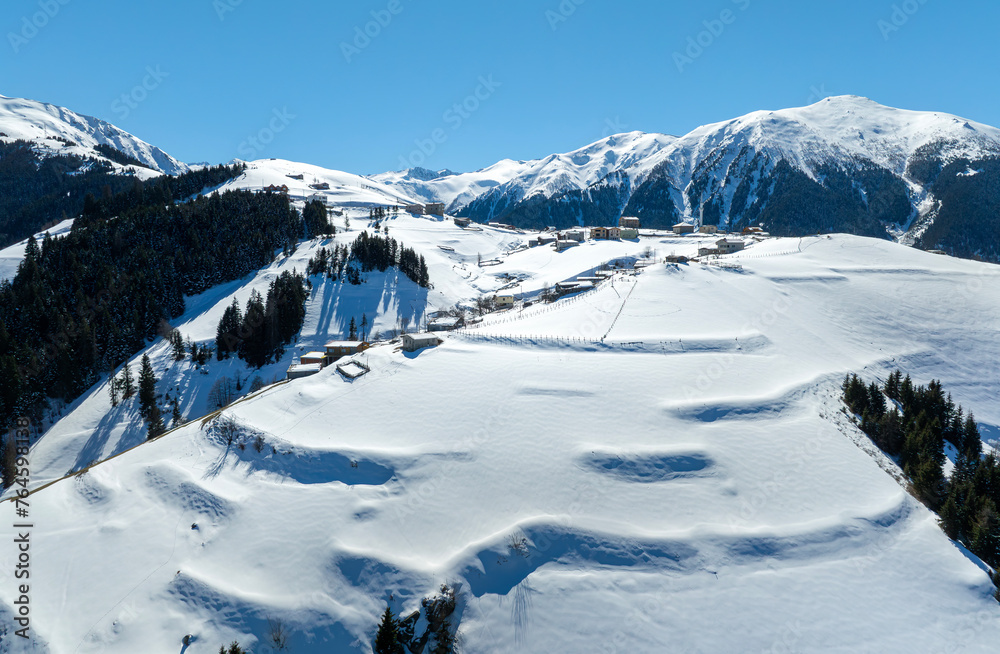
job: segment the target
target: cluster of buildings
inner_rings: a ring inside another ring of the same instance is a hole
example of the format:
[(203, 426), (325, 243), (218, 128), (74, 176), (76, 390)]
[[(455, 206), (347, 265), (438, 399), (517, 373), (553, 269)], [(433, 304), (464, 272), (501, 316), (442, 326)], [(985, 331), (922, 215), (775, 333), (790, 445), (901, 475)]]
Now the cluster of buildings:
[(314, 351), (300, 356), (299, 363), (291, 365), (287, 372), (287, 379), (296, 379), (310, 376), (319, 373), (322, 369), (344, 357), (351, 356), (364, 351), (370, 347), (370, 343), (363, 341), (332, 341), (325, 346), (325, 351)]
[(617, 227), (595, 227), (589, 228), (589, 234), (586, 228), (578, 228), (557, 232), (543, 233), (533, 240), (532, 244), (538, 246), (553, 244), (557, 251), (563, 251), (585, 242), (588, 238), (592, 240), (629, 240), (639, 238), (640, 220), (634, 217), (621, 217)]
[(698, 256), (724, 255), (731, 254), (744, 250), (746, 246), (744, 241), (739, 239), (725, 238), (717, 241), (714, 247), (699, 248)]
[(711, 235), (717, 234), (719, 230), (717, 226), (713, 225), (703, 225), (699, 227), (688, 223), (681, 223), (674, 226), (672, 231), (678, 235), (684, 235), (697, 233)]
[(445, 205), (442, 203), (430, 203), (426, 204), (414, 204), (405, 206), (404, 210), (414, 215), (430, 215), (443, 217), (445, 214)]
[[(287, 379), (291, 380), (304, 378), (317, 374), (325, 368), (344, 358), (358, 354), (370, 348), (371, 344), (365, 341), (332, 341), (326, 344), (325, 351), (314, 351), (299, 356), (299, 362), (290, 366), (287, 371)], [(425, 348), (438, 346), (444, 341), (434, 333), (402, 334), (402, 349), (407, 352), (415, 352)], [(351, 379), (358, 377), (368, 372), (368, 367), (356, 360), (351, 360), (344, 366), (337, 366), (339, 370)], [(449, 329), (457, 328), (463, 323), (459, 322)]]

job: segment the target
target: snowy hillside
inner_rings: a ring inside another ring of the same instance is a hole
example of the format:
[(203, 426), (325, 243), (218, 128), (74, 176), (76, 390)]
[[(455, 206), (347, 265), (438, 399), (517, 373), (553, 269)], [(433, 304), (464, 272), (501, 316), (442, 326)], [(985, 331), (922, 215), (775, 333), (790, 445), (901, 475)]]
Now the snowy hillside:
[[(836, 236), (766, 240), (716, 265), (653, 266), (638, 275), (621, 274), (582, 296), (492, 315), (481, 326), (446, 336), (443, 346), (410, 354), (387, 342), (359, 357), (372, 371), (352, 383), (331, 367), (311, 378), (274, 385), (224, 411), (242, 435), (227, 445), (224, 420), (195, 422), (33, 494), (33, 623), (42, 653), (213, 653), (235, 638), (254, 652), (267, 652), (268, 619), (286, 624), (293, 653), (367, 652), (384, 605), (405, 616), (446, 582), (458, 590), (458, 634), (466, 652), (988, 652), (1000, 638), (1000, 614), (987, 573), (940, 531), (933, 516), (898, 485), (896, 468), (842, 415), (837, 388), (849, 370), (873, 380), (900, 366), (921, 383), (937, 377), (979, 419), (990, 438), (999, 434), (1000, 348), (994, 333), (1000, 314), (1000, 271), (994, 266), (923, 253), (885, 241)], [(497, 230), (463, 231), (449, 222), (402, 216), (388, 221), (391, 235), (427, 256), (434, 288), (429, 292), (373, 275), (366, 286), (347, 288), (317, 278), (297, 354), (342, 333), (346, 319), (364, 311), (380, 330), (513, 283), (525, 294), (653, 247), (659, 254), (693, 254), (702, 239), (664, 238), (585, 244), (560, 255), (547, 248), (518, 249), (526, 236)], [(100, 385), (74, 405), (32, 453), (34, 484), (42, 484), (92, 457), (103, 458), (143, 440), (127, 405), (112, 412)], [(175, 326), (196, 340), (210, 340), (222, 309), (290, 266), (300, 268), (321, 243), (313, 242), (253, 277), (193, 298)], [(150, 347), (162, 391), (181, 394), (192, 417), (204, 410), (206, 388), (237, 364), (212, 362), (205, 376), (170, 360), (164, 342)], [(11, 612), (14, 585), (9, 565), (0, 568), (0, 612)], [(361, 208), (350, 216), (354, 234), (368, 214)], [(478, 256), (501, 259), (497, 266), (477, 267)], [(267, 379), (281, 373), (283, 363), (260, 372)]]
[[(392, 206), (418, 203), (417, 199), (379, 182), (360, 176), (301, 163), (275, 159), (266, 159), (248, 163), (246, 172), (240, 177), (224, 185), (219, 191), (242, 189), (258, 191), (273, 186), (288, 186), (290, 198), (301, 201), (316, 196), (321, 197), (328, 204), (345, 207), (359, 207)], [(321, 188), (324, 184), (330, 188)]]
[(447, 210), (452, 213), (456, 212), (484, 193), (524, 174), (535, 162), (504, 160), (486, 168), (470, 173), (454, 173), (450, 171), (435, 172), (424, 169), (412, 169), (375, 175), (371, 179), (400, 189), (405, 193), (426, 202), (440, 202), (445, 203)]
[[(99, 145), (107, 145), (143, 163), (151, 169), (166, 174), (178, 174), (187, 170), (187, 166), (173, 158), (165, 152), (106, 122), (92, 117), (82, 115), (61, 107), (36, 101), (0, 96), (0, 138), (8, 141), (21, 139), (34, 142), (42, 149), (61, 154), (70, 154), (105, 159), (93, 149)], [(141, 169), (132, 167), (138, 175), (144, 177), (149, 175)]]

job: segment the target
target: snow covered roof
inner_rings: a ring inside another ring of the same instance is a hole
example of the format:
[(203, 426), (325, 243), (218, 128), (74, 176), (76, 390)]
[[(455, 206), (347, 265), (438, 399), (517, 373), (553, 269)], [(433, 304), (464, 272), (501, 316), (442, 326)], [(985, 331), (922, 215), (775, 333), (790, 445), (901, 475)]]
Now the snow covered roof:
[(324, 346), (327, 348), (356, 348), (366, 344), (362, 341), (331, 341)]

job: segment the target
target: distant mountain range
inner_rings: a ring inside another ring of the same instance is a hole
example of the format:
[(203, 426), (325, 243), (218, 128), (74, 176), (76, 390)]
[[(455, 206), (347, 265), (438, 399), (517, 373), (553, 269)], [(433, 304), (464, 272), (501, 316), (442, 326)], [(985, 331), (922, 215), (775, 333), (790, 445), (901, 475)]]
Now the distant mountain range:
[[(449, 212), (482, 222), (499, 221), (527, 228), (612, 224), (622, 215), (637, 215), (646, 227), (665, 228), (682, 221), (734, 229), (754, 225), (783, 236), (838, 232), (892, 239), (927, 249), (939, 249), (960, 256), (1000, 261), (1000, 162), (1000, 130), (948, 114), (894, 109), (857, 96), (832, 97), (805, 108), (755, 112), (729, 121), (703, 126), (682, 137), (636, 132), (614, 135), (575, 151), (530, 161), (508, 159), (469, 174), (418, 168), (363, 177), (384, 196), (445, 203)], [(40, 157), (73, 154), (106, 161), (122, 174), (175, 174), (189, 168), (166, 153), (105, 122), (50, 105), (0, 96), (0, 141), (25, 140), (33, 142)], [(123, 164), (132, 162), (147, 167), (144, 171)], [(356, 198), (361, 203), (373, 201), (369, 195)]]
[(501, 221), (524, 227), (612, 224), (621, 214), (640, 216), (645, 226), (662, 228), (684, 221), (733, 229), (760, 225), (772, 233), (787, 236), (829, 232), (842, 232), (893, 239), (962, 256), (1000, 260), (1000, 197), (992, 190), (1000, 187), (1000, 130), (948, 114), (893, 109), (858, 96), (831, 97), (806, 108), (756, 112), (733, 120), (701, 127), (680, 138), (639, 132), (611, 136), (577, 151), (528, 162), (505, 161), (475, 173), (429, 178), (428, 171), (384, 174), (375, 178), (448, 203), (450, 211), (481, 221)]

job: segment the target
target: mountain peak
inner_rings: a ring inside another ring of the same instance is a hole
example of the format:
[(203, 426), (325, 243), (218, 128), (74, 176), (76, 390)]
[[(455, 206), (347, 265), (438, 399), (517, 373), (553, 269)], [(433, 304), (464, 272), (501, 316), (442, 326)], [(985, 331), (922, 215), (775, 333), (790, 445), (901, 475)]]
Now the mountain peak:
[(178, 174), (189, 168), (162, 150), (105, 121), (52, 104), (0, 95), (0, 130), (10, 139), (19, 139), (33, 142), (45, 150), (96, 158), (103, 158), (94, 149), (100, 145), (109, 146), (141, 162), (153, 170), (168, 174)]

